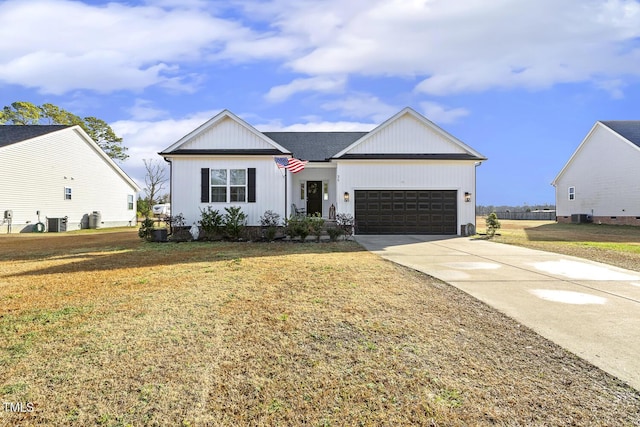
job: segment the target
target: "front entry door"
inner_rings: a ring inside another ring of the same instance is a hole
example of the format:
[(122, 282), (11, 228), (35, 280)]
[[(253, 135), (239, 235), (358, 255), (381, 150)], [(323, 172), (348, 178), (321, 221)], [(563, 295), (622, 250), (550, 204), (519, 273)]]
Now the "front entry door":
[(322, 214), (322, 181), (307, 181), (307, 203), (306, 210), (307, 214), (313, 215), (317, 212)]

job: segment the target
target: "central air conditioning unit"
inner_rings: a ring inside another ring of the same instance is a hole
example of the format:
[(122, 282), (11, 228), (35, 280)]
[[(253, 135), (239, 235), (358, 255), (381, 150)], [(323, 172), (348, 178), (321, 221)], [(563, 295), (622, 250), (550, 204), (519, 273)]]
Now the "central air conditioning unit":
[(64, 218), (47, 218), (47, 231), (50, 232), (66, 232), (67, 230), (67, 217), (62, 217)]
[(575, 224), (586, 223), (590, 223), (594, 220), (592, 220), (592, 215), (586, 214), (572, 214), (571, 217), (571, 222)]

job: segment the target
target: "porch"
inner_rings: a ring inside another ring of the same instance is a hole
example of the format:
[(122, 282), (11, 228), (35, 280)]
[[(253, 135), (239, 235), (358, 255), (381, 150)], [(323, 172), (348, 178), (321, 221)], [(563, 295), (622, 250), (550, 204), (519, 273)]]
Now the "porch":
[(326, 221), (334, 221), (337, 210), (336, 173), (336, 169), (334, 165), (327, 163), (325, 164), (310, 164), (302, 171), (298, 173), (290, 175), (290, 186), (288, 190), (288, 199), (290, 203), (288, 215), (295, 214), (313, 215), (319, 212)]

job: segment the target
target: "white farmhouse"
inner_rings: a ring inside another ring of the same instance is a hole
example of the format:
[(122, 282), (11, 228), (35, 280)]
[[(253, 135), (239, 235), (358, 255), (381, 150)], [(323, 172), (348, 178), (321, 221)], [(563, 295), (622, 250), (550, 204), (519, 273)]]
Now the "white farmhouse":
[[(485, 157), (410, 108), (406, 108), (369, 132), (261, 132), (229, 111), (223, 111), (160, 153), (171, 166), (171, 208), (174, 215), (182, 214), (188, 226), (200, 219), (202, 210), (210, 207), (224, 213), (224, 207), (239, 206), (248, 216), (248, 226), (260, 226), (260, 217), (268, 209), (286, 218), (296, 210), (331, 218), (336, 212), (355, 216), (355, 233), (363, 234), (465, 234), (468, 223), (475, 226), (475, 199), (476, 167)], [(293, 173), (279, 167), (293, 159), (306, 162), (303, 170)]]
[(627, 225), (640, 225), (640, 121), (599, 121), (595, 124), (552, 183), (555, 187), (558, 222), (590, 222)]
[(78, 126), (54, 125), (31, 125), (27, 126), (3, 125), (0, 129), (0, 180), (2, 187), (0, 194), (0, 232), (62, 231), (93, 227), (136, 226), (136, 193), (141, 190), (96, 143)]

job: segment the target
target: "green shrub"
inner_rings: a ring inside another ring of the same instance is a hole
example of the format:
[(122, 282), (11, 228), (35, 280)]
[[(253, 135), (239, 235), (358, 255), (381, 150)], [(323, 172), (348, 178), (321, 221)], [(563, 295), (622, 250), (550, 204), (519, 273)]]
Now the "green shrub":
[(285, 232), (292, 240), (298, 235), (304, 243), (306, 237), (311, 233), (310, 224), (310, 219), (305, 216), (301, 216), (291, 215), (291, 217), (286, 221), (285, 226)]
[(296, 222), (298, 221), (299, 217), (295, 216), (292, 214), (289, 219), (285, 219), (284, 224), (284, 232), (290, 239), (294, 239), (297, 235), (297, 226)]
[(260, 217), (261, 222), (261, 226), (266, 229), (266, 237), (268, 241), (273, 241), (275, 237), (277, 230), (278, 225), (279, 227), (280, 221), (280, 215), (270, 210), (266, 210), (264, 215)]
[(321, 214), (317, 213), (310, 217), (309, 218), (309, 227), (311, 232), (316, 238), (316, 242), (319, 242), (323, 229), (325, 221), (321, 216)]
[(497, 230), (501, 228), (501, 224), (497, 217), (496, 213), (494, 212), (493, 212), (487, 216), (486, 220), (486, 224), (487, 234), (488, 238), (493, 238)]
[(301, 242), (303, 242), (304, 243), (307, 237), (310, 233), (311, 232), (310, 225), (310, 221), (308, 217), (301, 217), (300, 216), (301, 220), (297, 222), (297, 227), (296, 231), (298, 236), (300, 236)]
[(338, 237), (342, 235), (344, 231), (340, 228), (336, 227), (332, 227), (327, 229), (327, 234), (329, 235), (330, 241), (335, 242), (337, 241)]
[(211, 240), (220, 235), (223, 223), (223, 216), (218, 210), (214, 210), (208, 206), (206, 210), (200, 209), (201, 213), (201, 218), (199, 223), (203, 230), (206, 238)]
[(153, 238), (153, 233), (155, 222), (153, 219), (146, 217), (142, 222), (140, 227), (138, 231), (138, 236), (143, 239), (150, 242)]
[(243, 212), (241, 208), (236, 206), (230, 207), (225, 207), (225, 212), (223, 219), (224, 227), (226, 234), (228, 238), (235, 241), (240, 240), (246, 226), (247, 215)]

